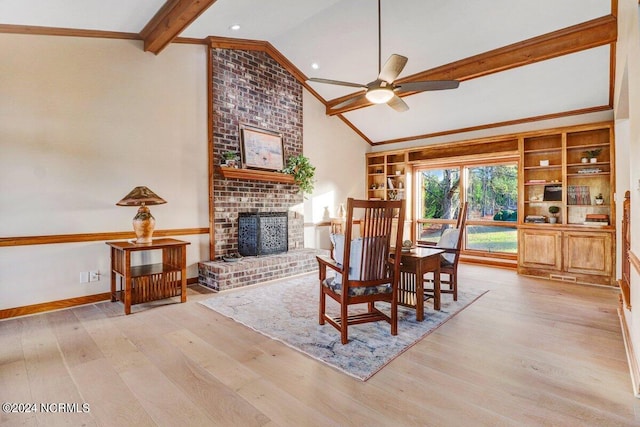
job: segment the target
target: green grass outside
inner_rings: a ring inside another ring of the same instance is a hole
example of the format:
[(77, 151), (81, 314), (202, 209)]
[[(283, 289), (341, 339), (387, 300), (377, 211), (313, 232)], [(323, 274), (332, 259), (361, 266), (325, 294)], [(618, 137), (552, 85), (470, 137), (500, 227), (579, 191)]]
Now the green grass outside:
[(499, 227), (483, 226), (466, 226), (467, 236), (467, 249), (486, 251), (490, 252), (517, 253), (517, 230)]

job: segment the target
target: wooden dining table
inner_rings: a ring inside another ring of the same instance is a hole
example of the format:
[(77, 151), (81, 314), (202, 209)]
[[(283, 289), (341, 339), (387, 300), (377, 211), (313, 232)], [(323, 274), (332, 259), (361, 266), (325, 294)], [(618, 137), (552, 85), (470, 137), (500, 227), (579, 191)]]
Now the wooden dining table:
[(416, 309), (416, 321), (424, 321), (424, 275), (428, 273), (433, 273), (434, 277), (434, 310), (440, 310), (441, 301), (440, 282), (440, 269), (441, 255), (445, 251), (435, 248), (417, 247), (407, 251), (402, 251), (401, 258), (401, 272), (398, 291), (398, 304)]

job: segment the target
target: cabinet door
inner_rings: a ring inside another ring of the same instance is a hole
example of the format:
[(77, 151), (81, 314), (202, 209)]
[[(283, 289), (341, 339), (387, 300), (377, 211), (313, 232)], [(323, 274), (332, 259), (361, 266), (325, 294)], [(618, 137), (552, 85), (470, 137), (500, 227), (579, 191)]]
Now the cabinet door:
[(560, 231), (546, 230), (521, 229), (518, 241), (519, 247), (519, 265), (526, 267), (561, 270), (562, 266), (562, 235)]
[(565, 256), (565, 269), (567, 272), (574, 273), (605, 276), (610, 276), (612, 271), (612, 237), (610, 233), (587, 232), (565, 232), (564, 236)]

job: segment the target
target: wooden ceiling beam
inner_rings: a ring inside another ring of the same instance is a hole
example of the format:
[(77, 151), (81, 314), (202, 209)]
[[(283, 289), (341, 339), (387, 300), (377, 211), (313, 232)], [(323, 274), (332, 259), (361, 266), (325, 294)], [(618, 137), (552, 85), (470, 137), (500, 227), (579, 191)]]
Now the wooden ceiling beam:
[(157, 54), (176, 38), (183, 30), (217, 0), (168, 0), (151, 20), (147, 24), (140, 33), (140, 37), (144, 40), (144, 50)]
[[(549, 33), (477, 55), (397, 80), (396, 83), (402, 83), (426, 80), (453, 80), (464, 81), (553, 58), (612, 43), (617, 40), (617, 22), (615, 17), (609, 15), (570, 27)], [(366, 100), (354, 103), (342, 108), (334, 109), (330, 108), (357, 94), (353, 93), (342, 97), (327, 101), (326, 110), (328, 115), (337, 115), (372, 105)], [(412, 95), (418, 92), (405, 92), (400, 97)]]

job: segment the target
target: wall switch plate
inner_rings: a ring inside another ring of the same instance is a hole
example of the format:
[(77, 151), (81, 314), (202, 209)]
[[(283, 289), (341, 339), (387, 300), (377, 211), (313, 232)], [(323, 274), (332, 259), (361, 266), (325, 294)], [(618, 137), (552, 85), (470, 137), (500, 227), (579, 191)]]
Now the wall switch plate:
[(80, 272), (80, 283), (88, 283), (89, 281), (89, 272)]
[(100, 279), (100, 275), (99, 271), (90, 271), (89, 274), (89, 280), (90, 282), (99, 281)]

